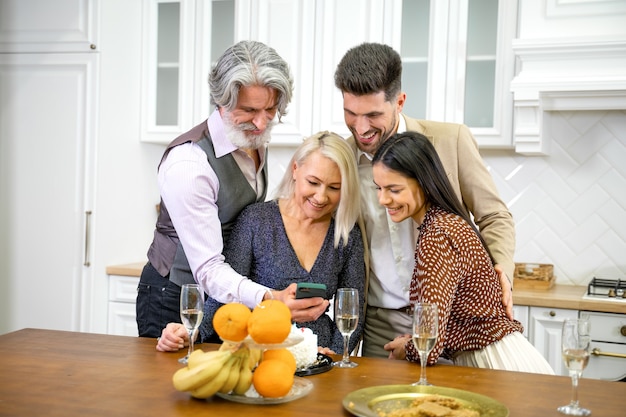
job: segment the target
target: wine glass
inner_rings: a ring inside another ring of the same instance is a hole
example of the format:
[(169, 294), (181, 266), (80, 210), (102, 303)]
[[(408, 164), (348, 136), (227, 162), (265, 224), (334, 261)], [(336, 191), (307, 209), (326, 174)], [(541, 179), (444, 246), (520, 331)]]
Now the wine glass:
[(587, 416), (591, 414), (590, 410), (580, 407), (578, 399), (578, 382), (582, 374), (588, 363), (590, 354), (590, 323), (588, 319), (583, 318), (577, 319), (566, 319), (563, 324), (562, 331), (562, 355), (566, 366), (569, 370), (572, 382), (572, 398), (570, 403), (557, 408), (558, 411), (566, 415), (583, 416)]
[(414, 345), (418, 352), (420, 358), (421, 370), (419, 381), (412, 385), (431, 385), (426, 378), (426, 365), (428, 361), (428, 355), (433, 348), (436, 342), (438, 334), (438, 309), (436, 304), (420, 303), (414, 304), (413, 319), (413, 333), (412, 338)]
[(350, 361), (349, 342), (350, 336), (356, 329), (359, 317), (359, 301), (358, 290), (354, 288), (340, 288), (335, 295), (335, 309), (334, 314), (335, 322), (344, 339), (343, 356), (342, 360), (334, 362), (333, 366), (344, 368), (352, 368), (358, 366), (357, 363)]
[(179, 360), (180, 363), (187, 364), (188, 357), (190, 356), (194, 348), (194, 334), (202, 322), (203, 315), (204, 293), (198, 284), (184, 284), (181, 289), (180, 302), (180, 314), (182, 322), (189, 334), (189, 347), (187, 355)]

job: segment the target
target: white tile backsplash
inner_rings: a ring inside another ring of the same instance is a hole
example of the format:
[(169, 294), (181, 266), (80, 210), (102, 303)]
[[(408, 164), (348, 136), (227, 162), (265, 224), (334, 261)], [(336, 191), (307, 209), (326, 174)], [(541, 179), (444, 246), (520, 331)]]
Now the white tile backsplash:
[[(480, 150), (485, 162), (492, 175), (503, 200), (508, 204), (516, 223), (516, 262), (553, 263), (558, 284), (586, 285), (592, 277), (626, 278), (626, 111), (611, 110), (607, 111), (562, 111), (545, 113), (549, 156), (525, 156), (508, 150)], [(294, 148), (287, 146), (271, 146), (269, 157), (270, 177), (270, 190), (274, 190), (288, 163)]]
[[(549, 156), (522, 156), (513, 152), (481, 150), (483, 157), (491, 172), (503, 198), (507, 203), (516, 220), (517, 241), (515, 258), (516, 262), (537, 262), (554, 264), (557, 283), (584, 285), (594, 276), (626, 279), (626, 111), (566, 111), (545, 113), (548, 118), (545, 132), (549, 137)], [(523, 167), (507, 180), (505, 167), (513, 172), (512, 163)]]

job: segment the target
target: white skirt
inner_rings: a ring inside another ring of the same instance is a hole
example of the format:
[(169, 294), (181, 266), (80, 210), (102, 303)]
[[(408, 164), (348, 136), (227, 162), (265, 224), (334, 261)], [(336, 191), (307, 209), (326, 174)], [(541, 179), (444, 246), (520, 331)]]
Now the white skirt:
[(546, 360), (534, 346), (519, 332), (515, 332), (506, 336), (502, 339), (488, 346), (481, 350), (460, 352), (453, 360), (455, 365), (473, 367), (535, 373), (554, 375), (554, 371)]

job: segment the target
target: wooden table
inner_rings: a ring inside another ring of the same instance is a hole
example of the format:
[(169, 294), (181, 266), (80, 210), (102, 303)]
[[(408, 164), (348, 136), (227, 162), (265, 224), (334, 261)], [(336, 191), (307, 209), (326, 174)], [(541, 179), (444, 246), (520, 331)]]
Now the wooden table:
[[(172, 387), (171, 376), (181, 366), (177, 361), (185, 352), (163, 353), (155, 351), (155, 339), (31, 329), (25, 329), (0, 336), (0, 416), (190, 416), (245, 416), (269, 413), (273, 416), (351, 416), (343, 409), (342, 398), (357, 389), (378, 385), (411, 383), (419, 379), (419, 366), (403, 361), (367, 358), (354, 358), (360, 365), (353, 369), (333, 369), (325, 373), (307, 377), (315, 386), (307, 396), (292, 402), (276, 405), (252, 405), (230, 402), (216, 397), (206, 401), (192, 399), (187, 393), (178, 392)], [(539, 375), (440, 365), (428, 368), (428, 379), (436, 385), (470, 391), (491, 397), (503, 403), (509, 408), (511, 416), (560, 416), (555, 407), (568, 402), (571, 394), (569, 377)], [(594, 417), (625, 416), (623, 400), (626, 396), (626, 383), (583, 379), (580, 383), (580, 402), (592, 410)], [(216, 350), (217, 345), (196, 345), (203, 350)]]

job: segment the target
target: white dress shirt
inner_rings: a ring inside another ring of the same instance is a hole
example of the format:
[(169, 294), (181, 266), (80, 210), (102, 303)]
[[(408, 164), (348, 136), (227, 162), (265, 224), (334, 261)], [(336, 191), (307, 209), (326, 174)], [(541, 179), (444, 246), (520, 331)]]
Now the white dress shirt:
[[(222, 303), (241, 302), (251, 308), (261, 301), (268, 288), (252, 281), (234, 271), (229, 264), (224, 262), (221, 223), (218, 216), (217, 198), (220, 185), (219, 179), (208, 162), (206, 153), (195, 143), (189, 142), (172, 148), (158, 170), (158, 183), (161, 196), (171, 218), (188, 260), (193, 276), (208, 295)], [(262, 173), (266, 149), (259, 149), (259, 156), (262, 163), (257, 171), (254, 162), (246, 153), (235, 146), (226, 138), (221, 117), (218, 111), (214, 111), (208, 121), (208, 127), (217, 158), (230, 152), (252, 187), (259, 197), (266, 186)]]
[[(415, 251), (418, 234), (417, 225), (410, 217), (399, 223), (394, 223), (383, 206), (379, 204), (377, 191), (373, 179), (371, 155), (359, 151), (357, 155), (362, 199), (362, 214), (364, 218), (370, 253), (370, 277), (367, 304), (371, 306), (393, 309), (401, 308), (409, 305), (409, 294), (411, 279), (415, 263)], [(401, 116), (398, 130), (399, 134), (406, 131), (406, 123)]]

